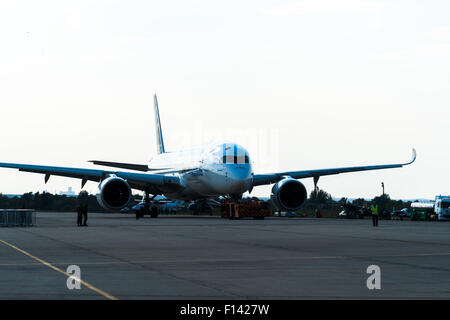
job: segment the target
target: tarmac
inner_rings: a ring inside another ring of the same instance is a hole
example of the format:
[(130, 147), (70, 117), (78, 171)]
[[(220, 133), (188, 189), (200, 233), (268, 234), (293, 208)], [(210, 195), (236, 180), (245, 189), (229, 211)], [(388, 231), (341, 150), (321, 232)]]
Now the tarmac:
[[(178, 216), (164, 216), (136, 220), (134, 215), (89, 213), (88, 227), (76, 227), (76, 213), (38, 212), (37, 225), (33, 227), (0, 228), (0, 299), (121, 299), (379, 299), (450, 299), (450, 222), (392, 221), (380, 220), (378, 228), (372, 227), (371, 220), (328, 219), (273, 217), (262, 220), (247, 219), (229, 220), (218, 217)], [(367, 282), (371, 274), (366, 271), (371, 264), (379, 267), (380, 289), (368, 289)], [(76, 279), (69, 279), (67, 271), (70, 265), (79, 266), (80, 273)], [(68, 283), (74, 284), (81, 280), (81, 289), (69, 289)]]

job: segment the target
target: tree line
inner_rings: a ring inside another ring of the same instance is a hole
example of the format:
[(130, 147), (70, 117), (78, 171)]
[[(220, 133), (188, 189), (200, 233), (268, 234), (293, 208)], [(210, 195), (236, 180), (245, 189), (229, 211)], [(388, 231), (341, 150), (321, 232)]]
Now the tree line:
[[(90, 194), (86, 191), (82, 191), (76, 196), (57, 195), (46, 192), (40, 193), (41, 192), (31, 193), (33, 192), (26, 193), (21, 196), (9, 197), (0, 193), (0, 209), (34, 209), (38, 211), (67, 212), (74, 212), (79, 205), (87, 204), (89, 211), (98, 212), (106, 212), (106, 210), (99, 205), (95, 195)], [(133, 195), (133, 199), (140, 199), (141, 196)]]
[(106, 211), (97, 203), (96, 196), (88, 194), (86, 191), (81, 191), (78, 196), (55, 195), (47, 192), (39, 193), (41, 192), (31, 193), (33, 192), (26, 193), (19, 197), (10, 197), (0, 194), (0, 209), (34, 209), (40, 211), (46, 211), (65, 212), (76, 211), (77, 207), (83, 204), (87, 204), (90, 211), (102, 212)]
[[(377, 196), (370, 200), (367, 200), (362, 198), (354, 199), (351, 203), (357, 206), (369, 208), (373, 204), (377, 204), (380, 212), (384, 210), (388, 211), (399, 210), (403, 208), (409, 208), (412, 201), (392, 200), (388, 194), (382, 194), (384, 195)], [(304, 208), (318, 208), (339, 208), (341, 204), (349, 203), (350, 201), (346, 198), (342, 198), (336, 202), (330, 194), (325, 191), (321, 189), (317, 189), (312, 191), (309, 198), (305, 201)]]

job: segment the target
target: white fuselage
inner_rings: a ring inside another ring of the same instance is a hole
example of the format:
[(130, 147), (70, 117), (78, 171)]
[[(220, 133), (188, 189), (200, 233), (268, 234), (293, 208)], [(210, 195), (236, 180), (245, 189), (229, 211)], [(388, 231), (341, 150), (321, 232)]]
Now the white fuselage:
[(159, 154), (152, 159), (149, 166), (153, 173), (161, 173), (172, 174), (179, 177), (183, 187), (178, 190), (169, 189), (163, 194), (168, 198), (172, 199), (189, 200), (198, 199), (218, 196), (223, 195), (234, 195), (238, 196), (249, 190), (252, 185), (253, 173), (248, 153), (242, 146), (234, 143), (220, 143), (181, 151), (173, 152), (168, 152)]

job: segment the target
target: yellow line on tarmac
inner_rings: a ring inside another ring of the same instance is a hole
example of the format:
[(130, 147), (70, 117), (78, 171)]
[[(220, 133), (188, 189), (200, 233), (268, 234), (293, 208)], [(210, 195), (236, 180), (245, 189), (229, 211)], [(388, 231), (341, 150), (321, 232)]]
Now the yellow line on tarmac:
[(32, 259), (37, 261), (42, 264), (66, 276), (76, 280), (77, 281), (78, 281), (86, 287), (95, 292), (103, 296), (108, 299), (113, 300), (118, 300), (117, 298), (103, 291), (84, 281), (62, 270), (43, 260), (37, 257), (36, 257), (25, 251), (5, 241), (0, 239), (0, 242), (16, 250)]

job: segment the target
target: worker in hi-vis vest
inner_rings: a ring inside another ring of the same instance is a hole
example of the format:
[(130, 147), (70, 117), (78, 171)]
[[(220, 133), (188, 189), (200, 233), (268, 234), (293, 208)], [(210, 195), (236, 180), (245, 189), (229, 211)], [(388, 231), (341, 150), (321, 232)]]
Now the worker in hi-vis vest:
[(376, 227), (378, 226), (378, 205), (374, 203), (371, 207), (372, 217), (373, 222), (373, 226)]

